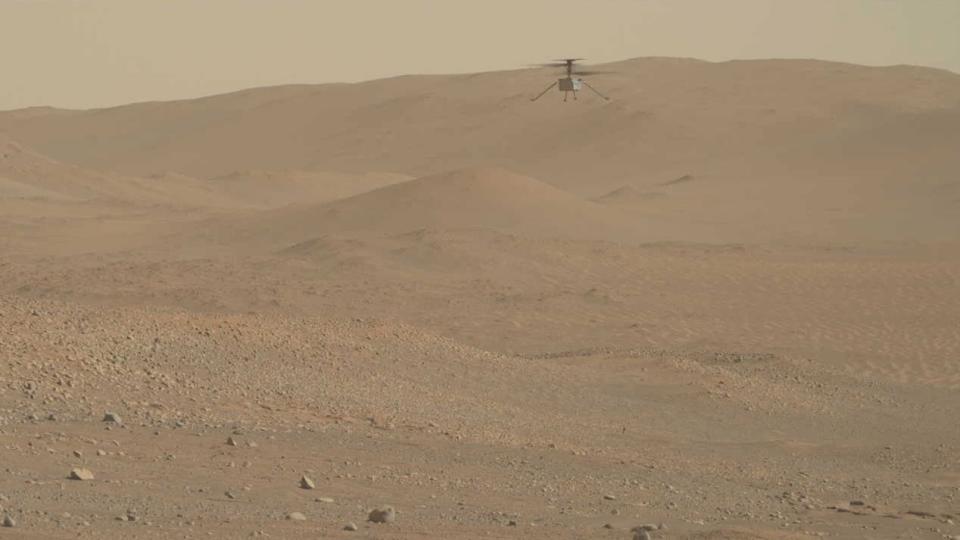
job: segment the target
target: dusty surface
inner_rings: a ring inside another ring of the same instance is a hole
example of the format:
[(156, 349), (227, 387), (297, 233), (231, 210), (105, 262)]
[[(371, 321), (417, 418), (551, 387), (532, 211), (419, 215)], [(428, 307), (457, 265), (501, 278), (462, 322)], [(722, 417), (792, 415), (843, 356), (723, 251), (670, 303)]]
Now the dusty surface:
[[(536, 71), (449, 77), (409, 77), (362, 84), (262, 89), (186, 102), (145, 104), (95, 111), (17, 111), (0, 114), (0, 515), (11, 518), (2, 538), (632, 538), (638, 524), (664, 525), (653, 538), (743, 539), (860, 538), (944, 539), (960, 534), (960, 172), (960, 75), (911, 67), (881, 69), (815, 62), (703, 62), (647, 58), (620, 64), (604, 85), (615, 101), (528, 102), (523, 90), (551, 74)], [(390, 524), (367, 522), (369, 511), (389, 505), (398, 511)]]

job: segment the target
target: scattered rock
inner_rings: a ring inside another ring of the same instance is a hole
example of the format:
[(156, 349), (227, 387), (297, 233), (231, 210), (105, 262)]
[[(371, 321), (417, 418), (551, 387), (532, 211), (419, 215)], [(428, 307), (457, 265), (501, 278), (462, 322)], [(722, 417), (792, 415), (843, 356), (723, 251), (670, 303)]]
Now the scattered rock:
[(924, 518), (936, 518), (935, 514), (930, 513), (925, 511), (913, 510), (909, 510), (904, 513), (914, 516)]
[(359, 530), (358, 526), (354, 523), (351, 522), (344, 526), (344, 530), (354, 532)]
[(634, 536), (633, 535), (633, 540), (652, 540), (652, 532), (657, 530), (664, 529), (663, 525), (643, 524), (630, 529)]
[(102, 421), (117, 424), (122, 424), (122, 419), (118, 414), (111, 412), (106, 412)]
[(83, 454), (82, 451), (78, 450), (74, 450), (73, 453), (74, 456), (78, 458), (82, 458)]
[(239, 445), (238, 444), (236, 440), (231, 436), (227, 439), (226, 443), (227, 445), (235, 447)]
[(4, 527), (8, 528), (12, 528), (16, 526), (16, 522), (13, 518), (8, 515), (6, 515), (3, 520), (2, 525)]
[(98, 449), (97, 451), (97, 455), (101, 457), (106, 456), (107, 454), (107, 452), (101, 449)]
[(69, 478), (73, 480), (85, 481), (94, 480), (94, 474), (89, 469), (83, 468), (73, 468), (70, 473)]
[(287, 520), (296, 521), (306, 521), (306, 518), (307, 519), (305, 515), (299, 512), (292, 512), (288, 514), (287, 514), (286, 518)]
[(300, 480), (300, 488), (310, 490), (315, 489), (315, 482), (311, 479), (305, 475), (303, 475)]
[(508, 522), (508, 526), (512, 527), (516, 527), (518, 526), (518, 522), (515, 520), (511, 520)]
[(391, 523), (395, 521), (396, 517), (396, 513), (394, 508), (390, 506), (385, 506), (385, 507), (372, 510), (368, 516), (368, 521), (375, 523)]
[(336, 501), (332, 498), (328, 497), (321, 497), (316, 499), (317, 502), (320, 502), (330, 504), (334, 503)]
[(608, 494), (603, 496), (604, 499), (609, 501), (613, 501), (617, 499), (616, 496)]

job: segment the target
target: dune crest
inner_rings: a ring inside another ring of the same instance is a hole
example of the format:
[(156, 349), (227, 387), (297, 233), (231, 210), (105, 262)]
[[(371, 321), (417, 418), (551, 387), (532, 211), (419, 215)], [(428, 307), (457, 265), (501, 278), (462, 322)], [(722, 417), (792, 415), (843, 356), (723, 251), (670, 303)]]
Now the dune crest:
[(667, 196), (665, 193), (657, 191), (649, 191), (641, 190), (632, 185), (625, 185), (607, 193), (593, 200), (601, 204), (630, 206), (656, 200), (661, 199)]
[(297, 203), (313, 202), (318, 203), (344, 198), (402, 181), (409, 180), (409, 176), (387, 173), (340, 173), (317, 171), (282, 171), (248, 170), (233, 172), (229, 174), (210, 179), (208, 184), (211, 189), (224, 196), (234, 199), (252, 207), (263, 208), (277, 207)]

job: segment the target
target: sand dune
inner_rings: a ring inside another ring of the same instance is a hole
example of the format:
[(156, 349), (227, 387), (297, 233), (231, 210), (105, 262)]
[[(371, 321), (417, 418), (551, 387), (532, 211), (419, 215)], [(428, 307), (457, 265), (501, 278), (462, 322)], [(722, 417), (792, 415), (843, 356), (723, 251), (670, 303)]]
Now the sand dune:
[(419, 230), (485, 229), (539, 236), (605, 239), (636, 238), (638, 228), (632, 221), (608, 212), (604, 207), (553, 187), (546, 183), (499, 168), (471, 168), (397, 183), (351, 197), (326, 203), (293, 206), (235, 219), (227, 219), (216, 225), (216, 238), (222, 240), (231, 236), (230, 230), (247, 246), (258, 243), (281, 247), (302, 242), (330, 233), (362, 233), (389, 235)]
[(352, 174), (309, 171), (238, 171), (230, 174), (210, 179), (208, 183), (210, 188), (225, 197), (242, 202), (253, 207), (267, 208), (307, 202), (319, 203), (344, 198), (402, 181), (411, 179), (405, 175), (381, 173)]

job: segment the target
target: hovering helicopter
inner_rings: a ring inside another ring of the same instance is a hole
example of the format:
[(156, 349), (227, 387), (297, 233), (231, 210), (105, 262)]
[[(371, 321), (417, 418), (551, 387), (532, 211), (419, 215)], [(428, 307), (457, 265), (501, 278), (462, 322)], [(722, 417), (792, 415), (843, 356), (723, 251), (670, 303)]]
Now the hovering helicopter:
[(602, 94), (581, 77), (585, 76), (605, 73), (598, 71), (574, 71), (574, 64), (584, 59), (580, 58), (570, 58), (557, 60), (553, 62), (544, 64), (539, 64), (538, 67), (564, 67), (566, 70), (566, 76), (559, 79), (538, 95), (530, 100), (533, 102), (538, 100), (555, 87), (559, 87), (559, 91), (564, 92), (564, 101), (565, 103), (568, 99), (571, 92), (575, 101), (577, 100), (577, 93), (585, 87), (589, 89), (603, 99), (609, 101), (610, 98)]

